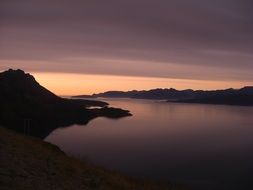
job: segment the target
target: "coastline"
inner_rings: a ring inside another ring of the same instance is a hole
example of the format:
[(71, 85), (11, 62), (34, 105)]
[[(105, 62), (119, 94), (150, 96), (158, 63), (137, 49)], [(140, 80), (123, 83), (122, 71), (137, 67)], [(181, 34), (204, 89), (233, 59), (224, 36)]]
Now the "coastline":
[(1, 153), (0, 162), (0, 169), (1, 189), (6, 190), (10, 189), (14, 190), (33, 189), (42, 190), (46, 189), (50, 190), (73, 189), (80, 190), (78, 189), (92, 190), (97, 189), (102, 190), (116, 190), (120, 189), (125, 190), (129, 189), (136, 190), (182, 190), (187, 189), (182, 185), (178, 185), (174, 184), (153, 182), (142, 180), (136, 180), (116, 172), (111, 171), (101, 168), (95, 166), (75, 158), (68, 156), (56, 146), (34, 137), (25, 136), (4, 128), (0, 126), (0, 155)]

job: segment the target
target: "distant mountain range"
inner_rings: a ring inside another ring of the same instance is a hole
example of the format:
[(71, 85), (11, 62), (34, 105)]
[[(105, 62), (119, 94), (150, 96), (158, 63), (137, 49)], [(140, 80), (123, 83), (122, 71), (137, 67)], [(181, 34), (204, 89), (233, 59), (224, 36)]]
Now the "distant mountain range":
[[(31, 135), (44, 137), (53, 130), (58, 127), (67, 126), (73, 124), (85, 124), (92, 119), (99, 116), (103, 116), (112, 118), (116, 118), (131, 115), (128, 111), (114, 108), (108, 108), (106, 102), (89, 100), (74, 99), (65, 99), (57, 96), (39, 84), (33, 76), (21, 70), (11, 70), (0, 73), (0, 125), (14, 129), (20, 132), (25, 132), (25, 131)], [(101, 107), (94, 109), (87, 109), (91, 106)]]
[[(216, 104), (236, 105), (249, 106), (253, 106), (253, 87), (250, 86), (239, 89), (231, 89), (233, 88), (222, 90), (212, 90), (208, 91), (200, 90), (193, 90), (189, 89), (185, 90), (177, 90), (172, 88), (168, 89), (157, 89), (138, 91), (135, 90), (126, 92), (122, 91), (108, 91), (103, 93), (95, 94), (88, 97), (94, 98), (98, 97), (115, 98), (124, 98), (145, 99), (162, 100), (166, 100), (170, 102), (195, 103)], [(89, 96), (85, 95), (84, 96), (73, 96), (76, 98), (86, 98)]]

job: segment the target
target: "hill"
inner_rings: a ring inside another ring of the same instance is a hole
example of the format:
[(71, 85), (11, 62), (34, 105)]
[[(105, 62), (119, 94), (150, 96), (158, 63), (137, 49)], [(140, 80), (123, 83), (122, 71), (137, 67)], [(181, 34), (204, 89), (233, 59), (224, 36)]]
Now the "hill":
[(66, 156), (58, 147), (35, 138), (21, 135), (7, 129), (0, 127), (0, 190), (30, 190), (34, 189), (39, 190), (114, 190), (158, 190), (178, 190), (183, 189), (176, 185), (152, 183), (152, 182), (131, 179), (118, 173), (105, 170), (71, 157)]
[[(58, 127), (62, 127), (74, 124), (85, 124), (95, 117), (102, 116), (113, 118), (117, 118), (132, 115), (128, 112), (130, 111), (113, 108), (109, 108), (107, 103), (99, 101), (84, 100), (76, 99), (65, 99), (57, 96), (39, 84), (33, 76), (21, 70), (10, 70), (0, 73), (0, 124), (20, 132), (26, 132), (34, 136), (45, 137), (53, 130)], [(89, 109), (90, 106), (98, 106), (102, 109)]]
[[(145, 90), (139, 91), (135, 90), (129, 91), (123, 92), (125, 91), (109, 91), (102, 93), (94, 94), (89, 97), (91, 97), (95, 98), (99, 97), (116, 98), (125, 98), (144, 99), (151, 99), (164, 100), (168, 99), (189, 98), (193, 96), (194, 91), (192, 90), (186, 90), (180, 91), (170, 88), (172, 89), (159, 89)], [(82, 97), (87, 97), (87, 95), (81, 95), (79, 96), (73, 96), (75, 97), (84, 98)]]
[(194, 98), (190, 99), (177, 100), (176, 102), (189, 103), (194, 103), (209, 104), (228, 105), (247, 106), (253, 106), (253, 87), (245, 87), (237, 90), (233, 89), (232, 89), (216, 91), (203, 91), (196, 95)]
[[(94, 97), (94, 98), (98, 97), (117, 98), (124, 98), (145, 99), (164, 100), (168, 100), (168, 102), (194, 103), (217, 104), (235, 105), (248, 106), (253, 106), (253, 87), (249, 86), (239, 89), (235, 89), (213, 90), (208, 91), (200, 90), (193, 90), (189, 89), (185, 90), (177, 90), (172, 88), (168, 89), (157, 89), (138, 91), (134, 90), (125, 92), (121, 91), (110, 91), (98, 94), (94, 94), (89, 97)], [(82, 98), (82, 96), (74, 96), (78, 97)]]

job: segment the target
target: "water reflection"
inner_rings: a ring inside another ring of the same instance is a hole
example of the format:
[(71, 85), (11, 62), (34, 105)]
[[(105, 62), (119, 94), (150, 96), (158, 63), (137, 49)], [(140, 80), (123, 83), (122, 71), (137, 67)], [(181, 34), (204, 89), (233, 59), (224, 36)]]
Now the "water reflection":
[(86, 126), (79, 126), (75, 125), (70, 127), (56, 130), (45, 139), (59, 146), (66, 152), (70, 154), (85, 158), (105, 167), (118, 170), (134, 176), (146, 177), (183, 182), (190, 184), (201, 189), (232, 189), (241, 188), (252, 185), (250, 177), (253, 176), (253, 116), (252, 118), (253, 108), (247, 107), (220, 106), (212, 105), (163, 103), (146, 100), (112, 99), (105, 99), (113, 106), (129, 110), (133, 113), (133, 117), (129, 117), (118, 120), (112, 120), (104, 118), (98, 118), (92, 121)]

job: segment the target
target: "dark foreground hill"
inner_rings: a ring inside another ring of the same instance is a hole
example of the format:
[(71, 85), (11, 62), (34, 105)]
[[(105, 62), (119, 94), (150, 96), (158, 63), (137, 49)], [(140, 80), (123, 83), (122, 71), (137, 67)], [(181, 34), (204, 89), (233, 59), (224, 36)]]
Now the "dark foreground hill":
[[(106, 102), (75, 99), (76, 100), (60, 98), (39, 84), (32, 75), (28, 74), (21, 70), (9, 70), (4, 72), (0, 73), (0, 124), (20, 132), (24, 132), (34, 136), (45, 137), (53, 130), (58, 127), (67, 126), (73, 124), (87, 124), (92, 119), (99, 116), (103, 116), (113, 118), (117, 118), (131, 115), (129, 111), (113, 108), (108, 108)], [(91, 106), (98, 106), (102, 109), (87, 109)]]
[[(192, 103), (218, 104), (235, 105), (249, 106), (253, 106), (253, 87), (243, 87), (245, 88), (237, 89), (213, 90), (208, 91), (198, 90), (193, 90), (189, 89), (187, 90), (165, 89), (156, 89), (140, 91), (136, 91), (136, 90), (124, 92), (122, 91), (110, 91), (102, 93), (97, 94), (93, 94), (91, 97), (123, 98), (145, 99), (166, 100), (175, 102)], [(81, 98), (86, 96), (74, 96)]]
[(80, 190), (166, 190), (177, 190), (182, 189), (178, 185), (158, 184), (146, 181), (133, 180), (122, 175), (99, 168), (74, 158), (66, 156), (60, 149), (55, 146), (35, 138), (21, 135), (7, 129), (0, 127), (0, 189), (3, 190)]

